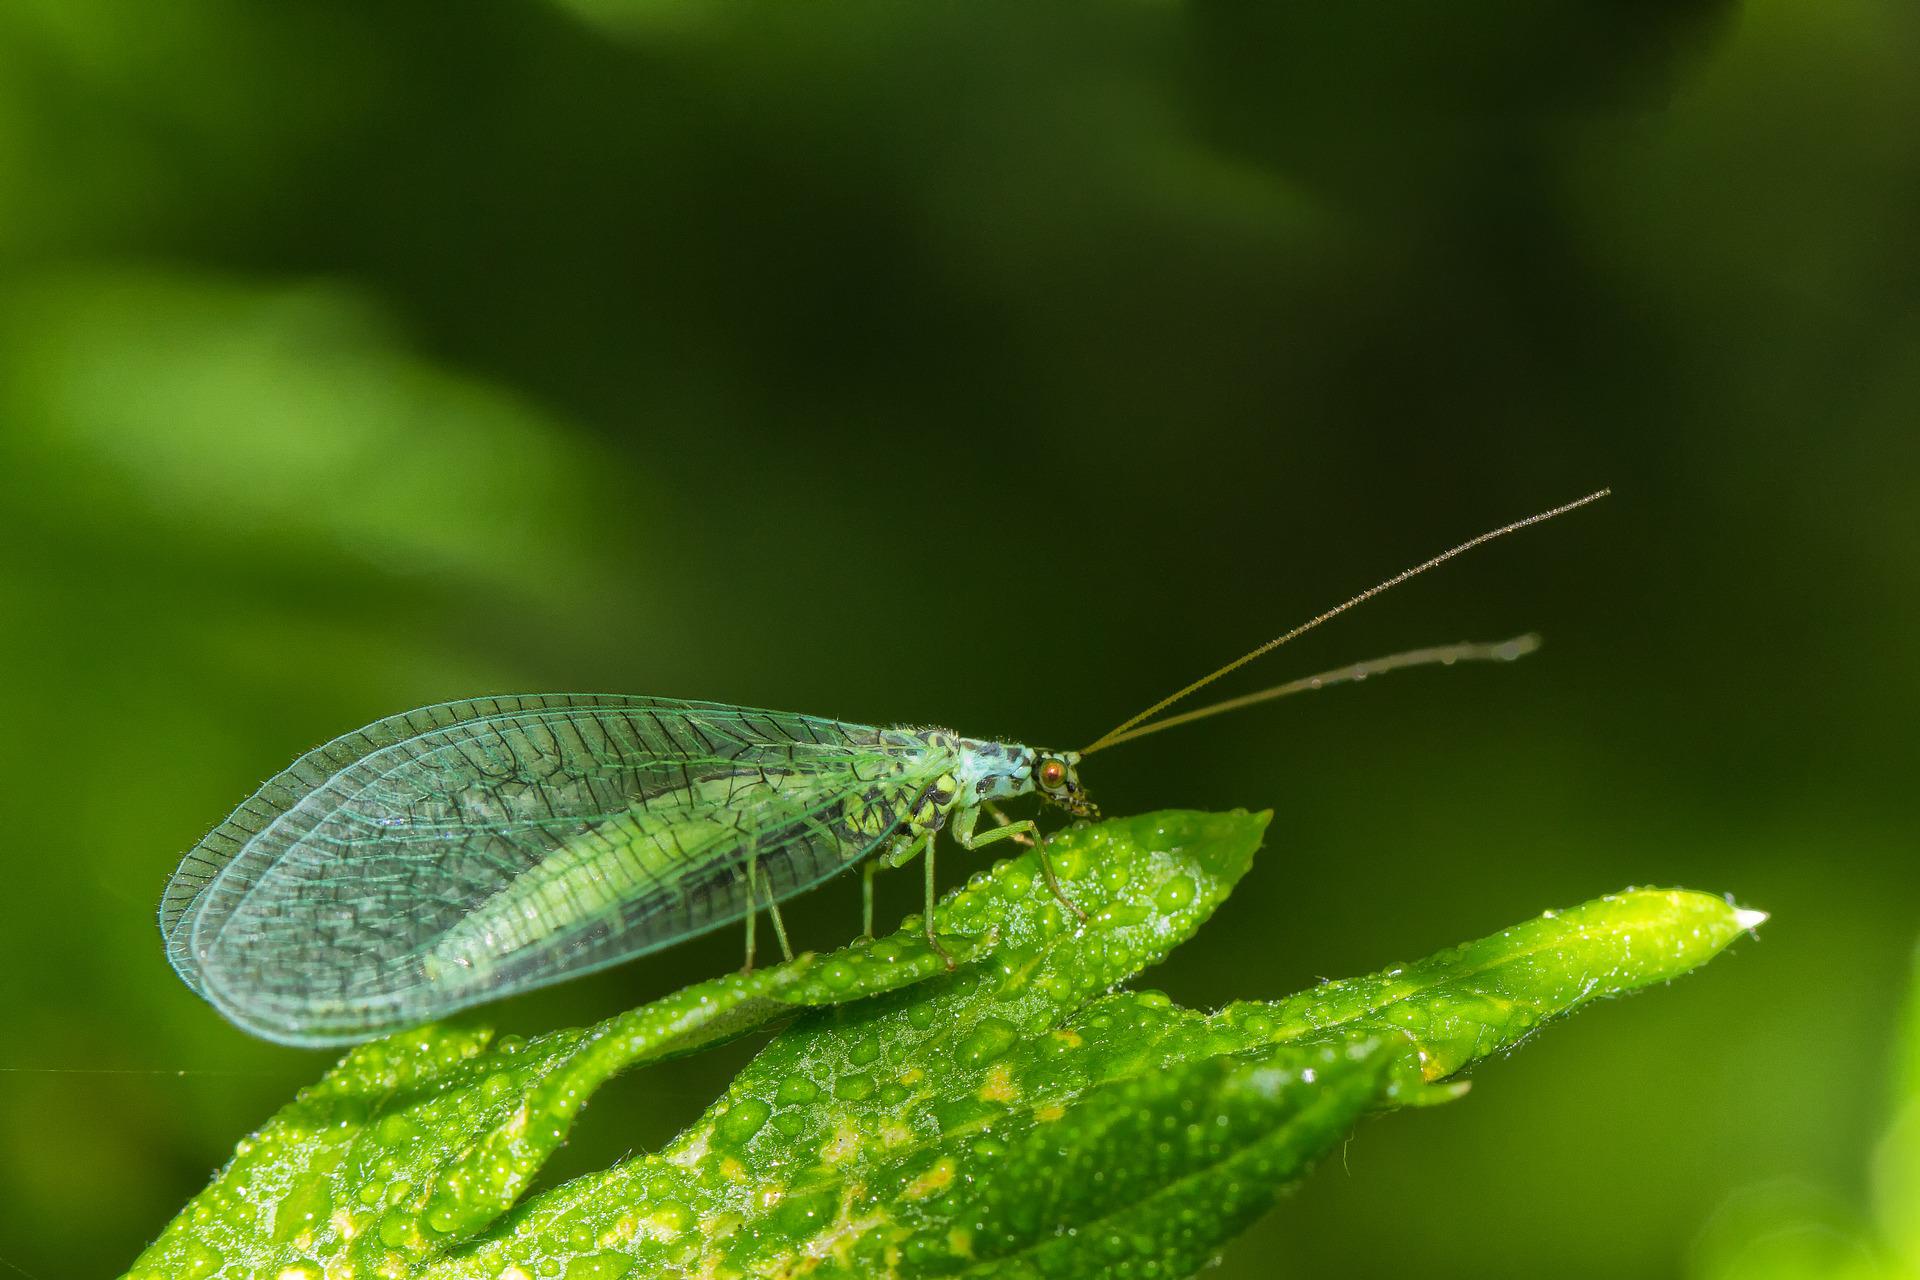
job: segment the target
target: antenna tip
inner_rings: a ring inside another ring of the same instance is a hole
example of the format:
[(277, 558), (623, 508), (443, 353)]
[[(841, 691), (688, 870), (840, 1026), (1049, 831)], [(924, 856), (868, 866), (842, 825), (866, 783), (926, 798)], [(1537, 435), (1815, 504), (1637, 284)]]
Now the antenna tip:
[(1513, 661), (1536, 651), (1541, 647), (1542, 639), (1538, 633), (1528, 633), (1498, 644), (1492, 649), (1492, 655), (1497, 661)]

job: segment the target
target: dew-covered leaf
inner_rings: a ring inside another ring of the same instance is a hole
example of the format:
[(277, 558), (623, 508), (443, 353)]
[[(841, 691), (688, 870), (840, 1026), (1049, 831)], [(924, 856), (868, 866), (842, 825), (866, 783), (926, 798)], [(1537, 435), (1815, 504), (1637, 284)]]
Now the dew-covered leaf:
[[(1031, 1280), (1062, 1277), (1115, 1278), (1189, 1275), (1206, 1265), (1224, 1243), (1271, 1205), (1274, 1194), (1347, 1136), (1356, 1121), (1382, 1098), (1391, 1055), (1380, 1041), (1311, 1048), (1275, 1045), (1255, 1054), (1172, 1061), (1162, 1068), (1102, 1081), (1048, 1108), (1022, 1110), (991, 1126), (962, 1126), (935, 1143), (879, 1162), (839, 1209), (839, 1223), (879, 1222), (823, 1257), (817, 1275), (838, 1277), (957, 1274)], [(789, 1262), (783, 1273), (800, 1273), (811, 1258)]]
[[(404, 1269), (468, 1237), (512, 1204), (550, 1153), (564, 1140), (578, 1112), (598, 1085), (625, 1068), (696, 1050), (813, 1006), (857, 999), (945, 973), (944, 963), (913, 930), (826, 956), (805, 955), (779, 966), (701, 983), (588, 1028), (562, 1030), (530, 1040), (493, 1038), (490, 1028), (433, 1025), (359, 1046), (238, 1147), (233, 1160), (134, 1265), (133, 1277), (275, 1274), (343, 1256)], [(965, 959), (978, 950), (979, 939), (954, 935), (942, 940), (947, 951)]]
[(1033, 853), (997, 864), (941, 903), (935, 918), (940, 931), (998, 938), (991, 951), (949, 977), (808, 1017), (779, 1037), (737, 1076), (724, 1099), (664, 1150), (579, 1179), (539, 1197), (488, 1243), (433, 1270), (435, 1277), (541, 1274), (542, 1267), (609, 1252), (603, 1266), (638, 1262), (640, 1274), (716, 1268), (716, 1274), (775, 1275), (855, 1240), (834, 1210), (878, 1165), (1018, 1112), (1042, 1117), (1107, 1067), (1112, 1040), (1052, 1033), (1086, 1003), (1166, 955), (1210, 914), (1249, 865), (1268, 815), (1162, 812), (1062, 832), (1048, 846), (1065, 893), (1088, 917), (1083, 923), (1052, 898)]
[(1671, 889), (1632, 889), (1541, 916), (1419, 961), (1356, 979), (1328, 982), (1284, 1000), (1229, 1009), (1226, 1016), (1271, 1020), (1274, 1039), (1300, 1043), (1365, 1036), (1404, 1037), (1414, 1048), (1395, 1075), (1394, 1098), (1402, 1104), (1444, 1099), (1423, 1086), (1449, 1078), (1481, 1058), (1511, 1049), (1547, 1021), (1592, 1002), (1673, 979), (1702, 964), (1767, 917), (1710, 894)]
[[(480, 1035), (436, 1029), (362, 1048), (258, 1135), (136, 1268), (136, 1275), (320, 1275), (349, 1262), (357, 1275), (431, 1278), (687, 1276), (1185, 1276), (1200, 1268), (1367, 1112), (1458, 1097), (1454, 1076), (1583, 1004), (1678, 976), (1708, 959), (1763, 918), (1705, 894), (1635, 890), (1543, 916), (1419, 961), (1270, 1002), (1243, 1002), (1211, 1015), (1181, 1009), (1159, 992), (1113, 990), (1192, 934), (1247, 870), (1267, 816), (1168, 812), (1063, 831), (1048, 845), (1065, 892), (1086, 914), (1084, 921), (1052, 897), (1033, 852), (994, 865), (938, 905), (935, 928), (967, 950), (951, 974), (905, 932), (873, 948), (699, 986), (596, 1027), (488, 1049)], [(817, 1006), (769, 1043), (704, 1116), (668, 1145), (513, 1204), (594, 1088), (617, 1070), (718, 1039), (805, 1005)]]
[[(431, 1271), (436, 1280), (524, 1273), (589, 1262), (597, 1274), (756, 1276), (1009, 1274), (1182, 1276), (1208, 1259), (1366, 1111), (1458, 1096), (1431, 1086), (1590, 1000), (1675, 976), (1711, 957), (1756, 920), (1718, 898), (1685, 892), (1635, 891), (1544, 917), (1421, 961), (1277, 1002), (1239, 1004), (1212, 1016), (1182, 1010), (1155, 991), (1091, 996), (1101, 985), (1073, 978), (1076, 956), (1100, 950), (1099, 920), (1065, 945), (1005, 949), (988, 980), (930, 985), (811, 1017), (782, 1035), (742, 1072), (724, 1100), (664, 1151), (582, 1178), (539, 1198), (486, 1244)], [(1184, 892), (1135, 869), (1126, 879), (1141, 900), (1174, 901)], [(1015, 860), (985, 880), (1030, 874), (1031, 861)], [(1069, 893), (1080, 893), (1087, 869), (1070, 855)], [(1103, 867), (1122, 856), (1115, 841), (1102, 850)]]
[[(136, 1263), (133, 1276), (247, 1275), (292, 1266), (324, 1267), (343, 1257), (378, 1274), (406, 1275), (468, 1240), (517, 1198), (597, 1086), (620, 1070), (736, 1035), (805, 1007), (861, 1001), (861, 1010), (894, 1010), (927, 1028), (938, 1001), (982, 989), (1006, 992), (1003, 1013), (1048, 1022), (1163, 956), (1198, 927), (1250, 864), (1266, 815), (1165, 813), (1063, 833), (1051, 851), (1068, 891), (1091, 918), (1084, 926), (1046, 890), (1033, 855), (997, 866), (939, 904), (935, 925), (960, 967), (952, 974), (920, 941), (917, 918), (891, 939), (754, 973), (713, 980), (589, 1028), (489, 1046), (488, 1031), (434, 1026), (360, 1047), (241, 1146), (234, 1160)], [(863, 999), (918, 983), (929, 988), (929, 1002)], [(857, 1091), (859, 1054), (849, 1052), (838, 1091)], [(987, 1026), (982, 1045), (1002, 1034)]]

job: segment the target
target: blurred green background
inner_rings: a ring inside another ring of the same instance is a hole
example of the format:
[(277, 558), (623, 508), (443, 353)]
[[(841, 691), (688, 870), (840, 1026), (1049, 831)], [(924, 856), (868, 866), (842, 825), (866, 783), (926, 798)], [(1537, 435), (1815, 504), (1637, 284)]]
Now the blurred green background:
[[(1155, 738), (1093, 762), (1085, 776), (1106, 808), (1274, 806), (1264, 862), (1208, 929), (1151, 980), (1201, 1006), (1370, 969), (1631, 883), (1687, 884), (1774, 912), (1761, 937), (1680, 986), (1586, 1015), (1480, 1077), (1462, 1104), (1376, 1123), (1229, 1254), (1222, 1276), (1468, 1274), (1699, 1276), (1706, 1224), (1766, 1194), (1864, 1210), (1920, 900), (1913, 797), (1920, 627), (1920, 8), (1903, 0), (1697, 4), (1245, 4), (1227, 0), (788, 4), (741, 0), (521, 0), (476, 6), (11, 0), (0, 13), (0, 777), (10, 899), (0, 940), (0, 1260), (37, 1280), (116, 1273), (256, 1124), (328, 1059), (248, 1040), (188, 993), (167, 969), (151, 912), (178, 854), (268, 774), (314, 743), (400, 708), (487, 691), (610, 690), (699, 697), (1073, 746), (1192, 676), (1454, 540), (1609, 483), (1613, 501), (1467, 558), (1302, 641), (1235, 689), (1414, 644), (1542, 630), (1547, 648), (1519, 666), (1402, 675)], [(554, 1178), (662, 1139), (700, 1110), (752, 1044), (649, 1070), (603, 1094)], [(520, 1032), (590, 1019), (738, 962), (731, 933), (497, 1009)], [(858, 886), (833, 885), (789, 916), (810, 946), (852, 934)]]

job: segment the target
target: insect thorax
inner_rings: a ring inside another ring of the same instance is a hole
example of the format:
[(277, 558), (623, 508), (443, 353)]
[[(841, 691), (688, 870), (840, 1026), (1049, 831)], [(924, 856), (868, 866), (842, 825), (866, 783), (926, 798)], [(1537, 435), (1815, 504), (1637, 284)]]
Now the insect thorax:
[(1034, 789), (1033, 774), (1037, 753), (1031, 748), (1020, 745), (956, 737), (953, 744), (959, 759), (952, 771), (958, 784), (956, 804), (970, 806), (986, 801), (1012, 798), (1028, 794)]

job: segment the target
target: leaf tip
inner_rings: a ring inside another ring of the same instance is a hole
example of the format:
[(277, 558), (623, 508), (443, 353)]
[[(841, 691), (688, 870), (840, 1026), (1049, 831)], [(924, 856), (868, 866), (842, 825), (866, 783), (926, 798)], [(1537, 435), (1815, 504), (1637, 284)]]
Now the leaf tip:
[(1765, 911), (1753, 909), (1734, 907), (1734, 919), (1739, 928), (1743, 931), (1751, 932), (1770, 918), (1770, 914)]

